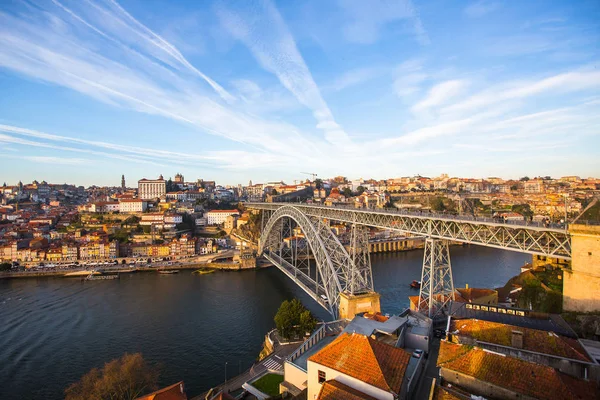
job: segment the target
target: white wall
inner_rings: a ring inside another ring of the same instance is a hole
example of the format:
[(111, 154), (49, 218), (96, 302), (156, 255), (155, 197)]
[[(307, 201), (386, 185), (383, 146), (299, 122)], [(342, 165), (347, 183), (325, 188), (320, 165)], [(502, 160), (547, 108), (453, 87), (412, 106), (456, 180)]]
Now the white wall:
[(290, 383), (295, 386), (302, 391), (305, 387), (303, 383), (307, 381), (307, 373), (296, 366), (288, 362), (284, 362), (284, 375), (285, 381)]
[(333, 369), (317, 364), (309, 360), (307, 365), (308, 371), (308, 395), (307, 400), (316, 400), (321, 389), (321, 385), (318, 381), (318, 370), (326, 372), (326, 380), (335, 380), (380, 400), (394, 400), (393, 394), (370, 385), (355, 378), (351, 377)]

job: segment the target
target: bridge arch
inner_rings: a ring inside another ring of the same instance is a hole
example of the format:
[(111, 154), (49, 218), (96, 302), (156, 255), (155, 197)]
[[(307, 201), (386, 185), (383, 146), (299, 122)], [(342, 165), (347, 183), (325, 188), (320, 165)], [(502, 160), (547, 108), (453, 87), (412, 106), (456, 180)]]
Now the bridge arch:
[[(340, 295), (344, 292), (373, 291), (372, 280), (369, 268), (369, 276), (353, 273), (355, 266), (352, 258), (328, 225), (319, 218), (309, 217), (299, 209), (290, 205), (286, 205), (279, 208), (271, 215), (264, 227), (259, 244), (259, 252), (272, 262), (295, 282), (316, 301), (333, 315), (337, 317), (340, 300)], [(304, 235), (304, 239), (314, 258), (314, 264), (315, 272), (314, 277), (297, 267), (283, 256), (284, 241), (282, 236), (286, 226), (287, 220), (292, 220)]]

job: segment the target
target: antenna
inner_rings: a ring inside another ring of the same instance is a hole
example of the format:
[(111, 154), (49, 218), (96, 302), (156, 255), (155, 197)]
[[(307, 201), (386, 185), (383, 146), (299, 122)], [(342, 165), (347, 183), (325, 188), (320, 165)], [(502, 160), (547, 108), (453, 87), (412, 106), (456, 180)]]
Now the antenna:
[(300, 172), (303, 174), (310, 175), (312, 176), (312, 180), (314, 181), (318, 175), (316, 174), (318, 173), (312, 173), (304, 172)]

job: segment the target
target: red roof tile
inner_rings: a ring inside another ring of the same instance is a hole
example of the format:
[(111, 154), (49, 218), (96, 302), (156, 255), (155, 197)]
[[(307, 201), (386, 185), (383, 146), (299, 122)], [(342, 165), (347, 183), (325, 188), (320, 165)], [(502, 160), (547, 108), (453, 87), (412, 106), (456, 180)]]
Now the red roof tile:
[(402, 349), (380, 342), (360, 334), (346, 334), (340, 335), (337, 339), (317, 353), (309, 358), (309, 361), (334, 369), (378, 388), (398, 394), (401, 388), (406, 370), (411, 354)]
[(579, 399), (595, 399), (598, 388), (596, 384), (567, 376), (550, 367), (541, 365), (510, 357), (487, 352), (476, 347), (456, 344), (443, 340), (440, 346), (437, 365), (446, 369), (464, 374), (500, 387), (506, 388), (523, 395), (530, 396), (542, 400)]
[(184, 387), (183, 380), (177, 383), (136, 399), (134, 400), (187, 400), (187, 396), (184, 391)]
[(577, 340), (545, 331), (474, 319), (466, 319), (462, 320), (452, 320), (450, 325), (449, 332), (453, 332), (458, 331), (458, 335), (469, 337), (484, 342), (492, 343), (504, 346), (511, 346), (511, 336), (513, 330), (519, 331), (523, 333), (523, 349), (530, 351), (546, 354), (589, 362), (593, 361), (587, 355), (585, 351)]
[(376, 400), (375, 398), (335, 380), (331, 380), (323, 383), (319, 394), (317, 398), (319, 400)]

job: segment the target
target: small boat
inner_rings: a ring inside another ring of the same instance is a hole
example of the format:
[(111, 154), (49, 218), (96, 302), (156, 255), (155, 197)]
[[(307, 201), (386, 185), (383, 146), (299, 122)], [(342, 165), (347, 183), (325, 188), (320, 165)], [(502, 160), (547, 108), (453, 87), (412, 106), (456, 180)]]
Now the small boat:
[(84, 279), (84, 281), (101, 280), (110, 280), (119, 279), (120, 277), (119, 273), (113, 274), (97, 274), (91, 273)]
[(178, 270), (158, 270), (156, 271), (160, 274), (175, 274), (179, 272)]
[(215, 272), (215, 270), (213, 269), (202, 268), (194, 271), (193, 270), (193, 274), (198, 274), (202, 275), (203, 274), (207, 274)]
[(411, 288), (418, 289), (421, 287), (421, 282), (419, 281), (413, 280), (410, 285)]

